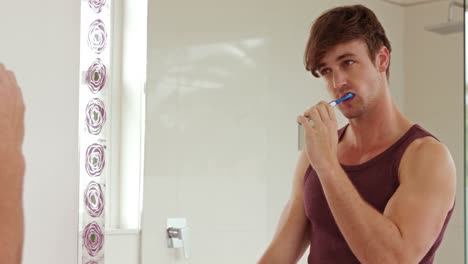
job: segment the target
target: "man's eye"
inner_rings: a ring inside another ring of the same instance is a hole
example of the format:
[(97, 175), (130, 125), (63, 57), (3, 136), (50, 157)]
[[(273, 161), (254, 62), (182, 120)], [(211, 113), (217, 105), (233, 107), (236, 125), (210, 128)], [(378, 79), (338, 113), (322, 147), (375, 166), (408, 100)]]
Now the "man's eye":
[(324, 69), (320, 71), (320, 74), (323, 76), (327, 75), (330, 71), (330, 69), (326, 68), (328, 69)]
[(347, 66), (354, 64), (354, 61), (350, 60), (346, 60), (345, 62), (344, 60), (344, 64)]

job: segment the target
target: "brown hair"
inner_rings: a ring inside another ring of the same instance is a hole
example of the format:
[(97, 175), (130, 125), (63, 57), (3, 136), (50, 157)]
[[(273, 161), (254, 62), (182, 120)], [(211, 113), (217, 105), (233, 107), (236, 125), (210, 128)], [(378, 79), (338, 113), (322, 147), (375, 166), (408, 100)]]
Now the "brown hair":
[[(304, 62), (307, 70), (311, 72), (315, 77), (319, 77), (315, 71), (318, 70), (318, 64), (328, 50), (336, 45), (355, 40), (362, 40), (367, 44), (369, 57), (375, 64), (375, 56), (381, 47), (384, 46), (391, 52), (391, 46), (389, 41), (386, 36), (385, 31), (373, 11), (362, 5), (353, 5), (333, 8), (327, 11), (317, 18), (312, 27), (310, 32), (310, 36), (306, 48)], [(388, 81), (390, 63), (386, 72)]]

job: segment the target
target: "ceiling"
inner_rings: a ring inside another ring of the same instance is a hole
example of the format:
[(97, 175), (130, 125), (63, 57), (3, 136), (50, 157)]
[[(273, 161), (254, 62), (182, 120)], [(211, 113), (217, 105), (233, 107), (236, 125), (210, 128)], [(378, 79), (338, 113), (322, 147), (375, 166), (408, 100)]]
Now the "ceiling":
[(381, 0), (383, 1), (398, 5), (403, 6), (410, 6), (426, 4), (436, 2), (445, 2), (449, 3), (451, 1), (449, 0)]

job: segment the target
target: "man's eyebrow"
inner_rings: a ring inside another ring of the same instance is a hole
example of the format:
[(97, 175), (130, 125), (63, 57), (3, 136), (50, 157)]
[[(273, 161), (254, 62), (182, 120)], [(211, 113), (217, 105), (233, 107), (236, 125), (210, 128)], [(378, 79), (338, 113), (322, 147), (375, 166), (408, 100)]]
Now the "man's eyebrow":
[[(337, 57), (335, 61), (339, 61), (345, 58), (349, 57), (353, 57), (357, 56), (353, 53), (348, 53), (350, 52), (343, 54)], [(317, 69), (319, 69), (324, 66), (326, 66), (326, 64), (324, 63), (320, 63), (317, 67)]]
[(346, 53), (337, 57), (336, 61), (339, 61), (347, 57), (355, 57), (356, 55), (352, 53)]

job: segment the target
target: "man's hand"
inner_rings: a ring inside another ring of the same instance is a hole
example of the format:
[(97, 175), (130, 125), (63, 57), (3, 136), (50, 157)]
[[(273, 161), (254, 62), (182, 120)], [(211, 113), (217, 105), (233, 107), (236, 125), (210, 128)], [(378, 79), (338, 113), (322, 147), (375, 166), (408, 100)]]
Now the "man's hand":
[(17, 150), (21, 148), (24, 136), (24, 116), (25, 108), (21, 92), (13, 72), (6, 69), (4, 65), (0, 63), (0, 136), (1, 148), (6, 148), (5, 144), (13, 148), (9, 150)]
[(7, 70), (3, 64), (0, 64), (0, 217), (0, 263), (21, 264), (23, 243), (24, 237), (24, 221), (22, 195), (25, 165), (22, 148), (24, 133), (24, 116), (25, 108), (21, 92), (14, 75), (11, 71)]
[(334, 110), (327, 102), (321, 101), (321, 102), (307, 110), (303, 115), (297, 117), (297, 121), (304, 127), (305, 145), (305, 151), (308, 157), (310, 163), (316, 172), (320, 175), (320, 172), (326, 171), (338, 163), (337, 155), (338, 137), (337, 131), (338, 127)]

